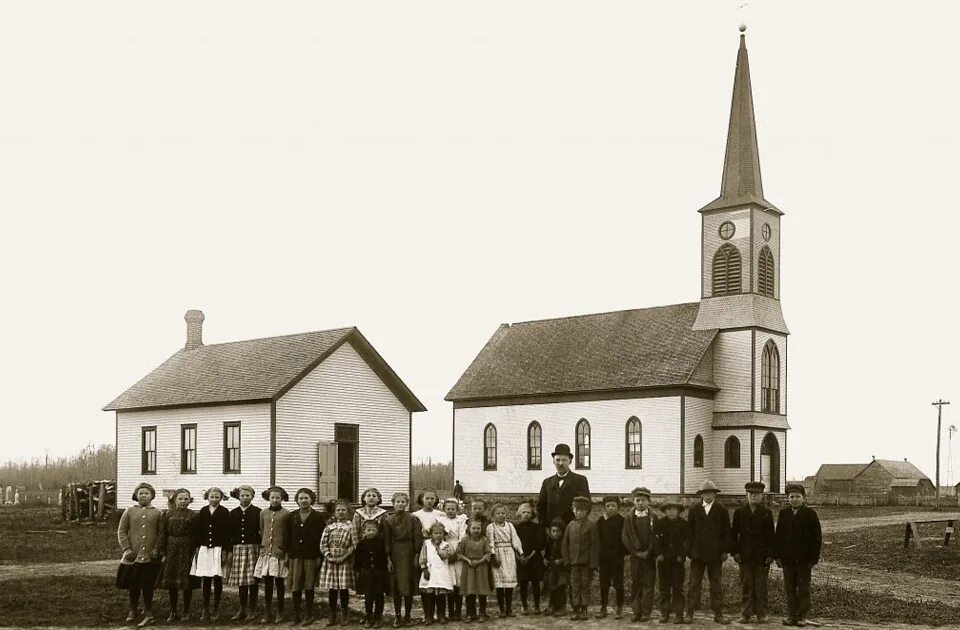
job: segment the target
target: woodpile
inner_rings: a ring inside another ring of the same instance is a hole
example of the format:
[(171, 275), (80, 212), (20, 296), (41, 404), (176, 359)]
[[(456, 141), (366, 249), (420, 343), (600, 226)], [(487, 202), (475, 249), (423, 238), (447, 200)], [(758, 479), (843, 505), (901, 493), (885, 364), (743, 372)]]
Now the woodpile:
[(117, 508), (116, 483), (113, 479), (81, 483), (71, 483), (61, 487), (60, 492), (61, 513), (64, 521), (105, 521)]

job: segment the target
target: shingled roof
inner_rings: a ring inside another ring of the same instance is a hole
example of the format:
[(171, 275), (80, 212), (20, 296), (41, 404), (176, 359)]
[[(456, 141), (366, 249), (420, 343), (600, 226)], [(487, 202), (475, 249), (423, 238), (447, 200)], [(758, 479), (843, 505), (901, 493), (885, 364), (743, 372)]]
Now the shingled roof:
[(699, 302), (676, 305), (517, 323), (500, 327), (447, 395), (445, 400), (456, 401), (569, 393), (580, 393), (687, 385), (717, 389), (712, 381), (698, 379), (693, 375), (716, 335), (716, 330), (693, 331), (692, 327), (697, 315)]
[(868, 464), (822, 464), (815, 475), (818, 480), (833, 480), (837, 481), (844, 480), (853, 480)]
[(129, 389), (105, 406), (103, 410), (127, 410), (276, 400), (344, 343), (350, 343), (410, 411), (426, 411), (424, 406), (355, 327), (350, 327), (274, 337), (200, 346), (195, 349), (181, 349)]
[(928, 479), (928, 477), (912, 463), (906, 460), (901, 461), (895, 460), (888, 460), (876, 459), (876, 463), (887, 471), (896, 479), (908, 479), (913, 480)]

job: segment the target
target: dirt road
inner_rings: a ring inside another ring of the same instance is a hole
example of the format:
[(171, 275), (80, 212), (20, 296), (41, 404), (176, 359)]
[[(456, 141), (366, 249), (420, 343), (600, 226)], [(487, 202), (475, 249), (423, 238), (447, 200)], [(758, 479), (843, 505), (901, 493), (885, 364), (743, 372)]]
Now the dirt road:
[(822, 530), (825, 534), (843, 532), (872, 527), (877, 527), (891, 525), (904, 524), (909, 521), (929, 519), (945, 520), (949, 519), (960, 520), (960, 514), (929, 511), (921, 511), (898, 514), (861, 517), (840, 518), (822, 521)]

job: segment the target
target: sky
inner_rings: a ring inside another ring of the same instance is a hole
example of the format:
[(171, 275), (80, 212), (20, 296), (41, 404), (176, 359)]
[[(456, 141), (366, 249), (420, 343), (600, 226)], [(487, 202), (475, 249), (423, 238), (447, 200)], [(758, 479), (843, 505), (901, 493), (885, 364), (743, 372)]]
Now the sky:
[[(699, 298), (700, 208), (718, 195), (740, 22), (746, 22), (765, 196), (783, 211), (782, 306), (789, 328), (789, 478), (812, 474), (821, 463), (908, 458), (933, 477), (937, 398), (945, 397), (942, 466), (946, 482), (948, 425), (960, 425), (960, 390), (956, 244), (960, 221), (954, 189), (960, 160), (960, 87), (955, 79), (960, 5), (949, 2), (768, 2), (504, 1), (65, 2), (32, 0), (0, 3), (0, 239), (2, 426), (0, 460), (72, 454), (88, 443), (112, 443), (115, 420), (100, 408), (183, 345), (186, 309), (203, 309), (207, 344), (356, 324), (430, 410), (415, 416), (414, 458), (449, 459), (451, 406), (442, 399), (500, 323), (694, 301)], [(960, 480), (960, 433), (954, 443), (955, 481)]]

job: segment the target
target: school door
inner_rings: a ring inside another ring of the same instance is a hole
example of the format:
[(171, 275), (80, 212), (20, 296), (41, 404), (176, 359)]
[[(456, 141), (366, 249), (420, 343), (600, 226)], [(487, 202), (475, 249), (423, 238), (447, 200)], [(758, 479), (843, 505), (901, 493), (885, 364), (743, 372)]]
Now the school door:
[(324, 502), (341, 498), (354, 502), (358, 502), (359, 466), (359, 425), (336, 423), (334, 433), (335, 441), (318, 443), (318, 493)]
[(338, 461), (338, 444), (335, 442), (320, 442), (318, 446), (318, 496), (321, 502), (335, 501), (338, 497), (338, 469), (337, 465)]

